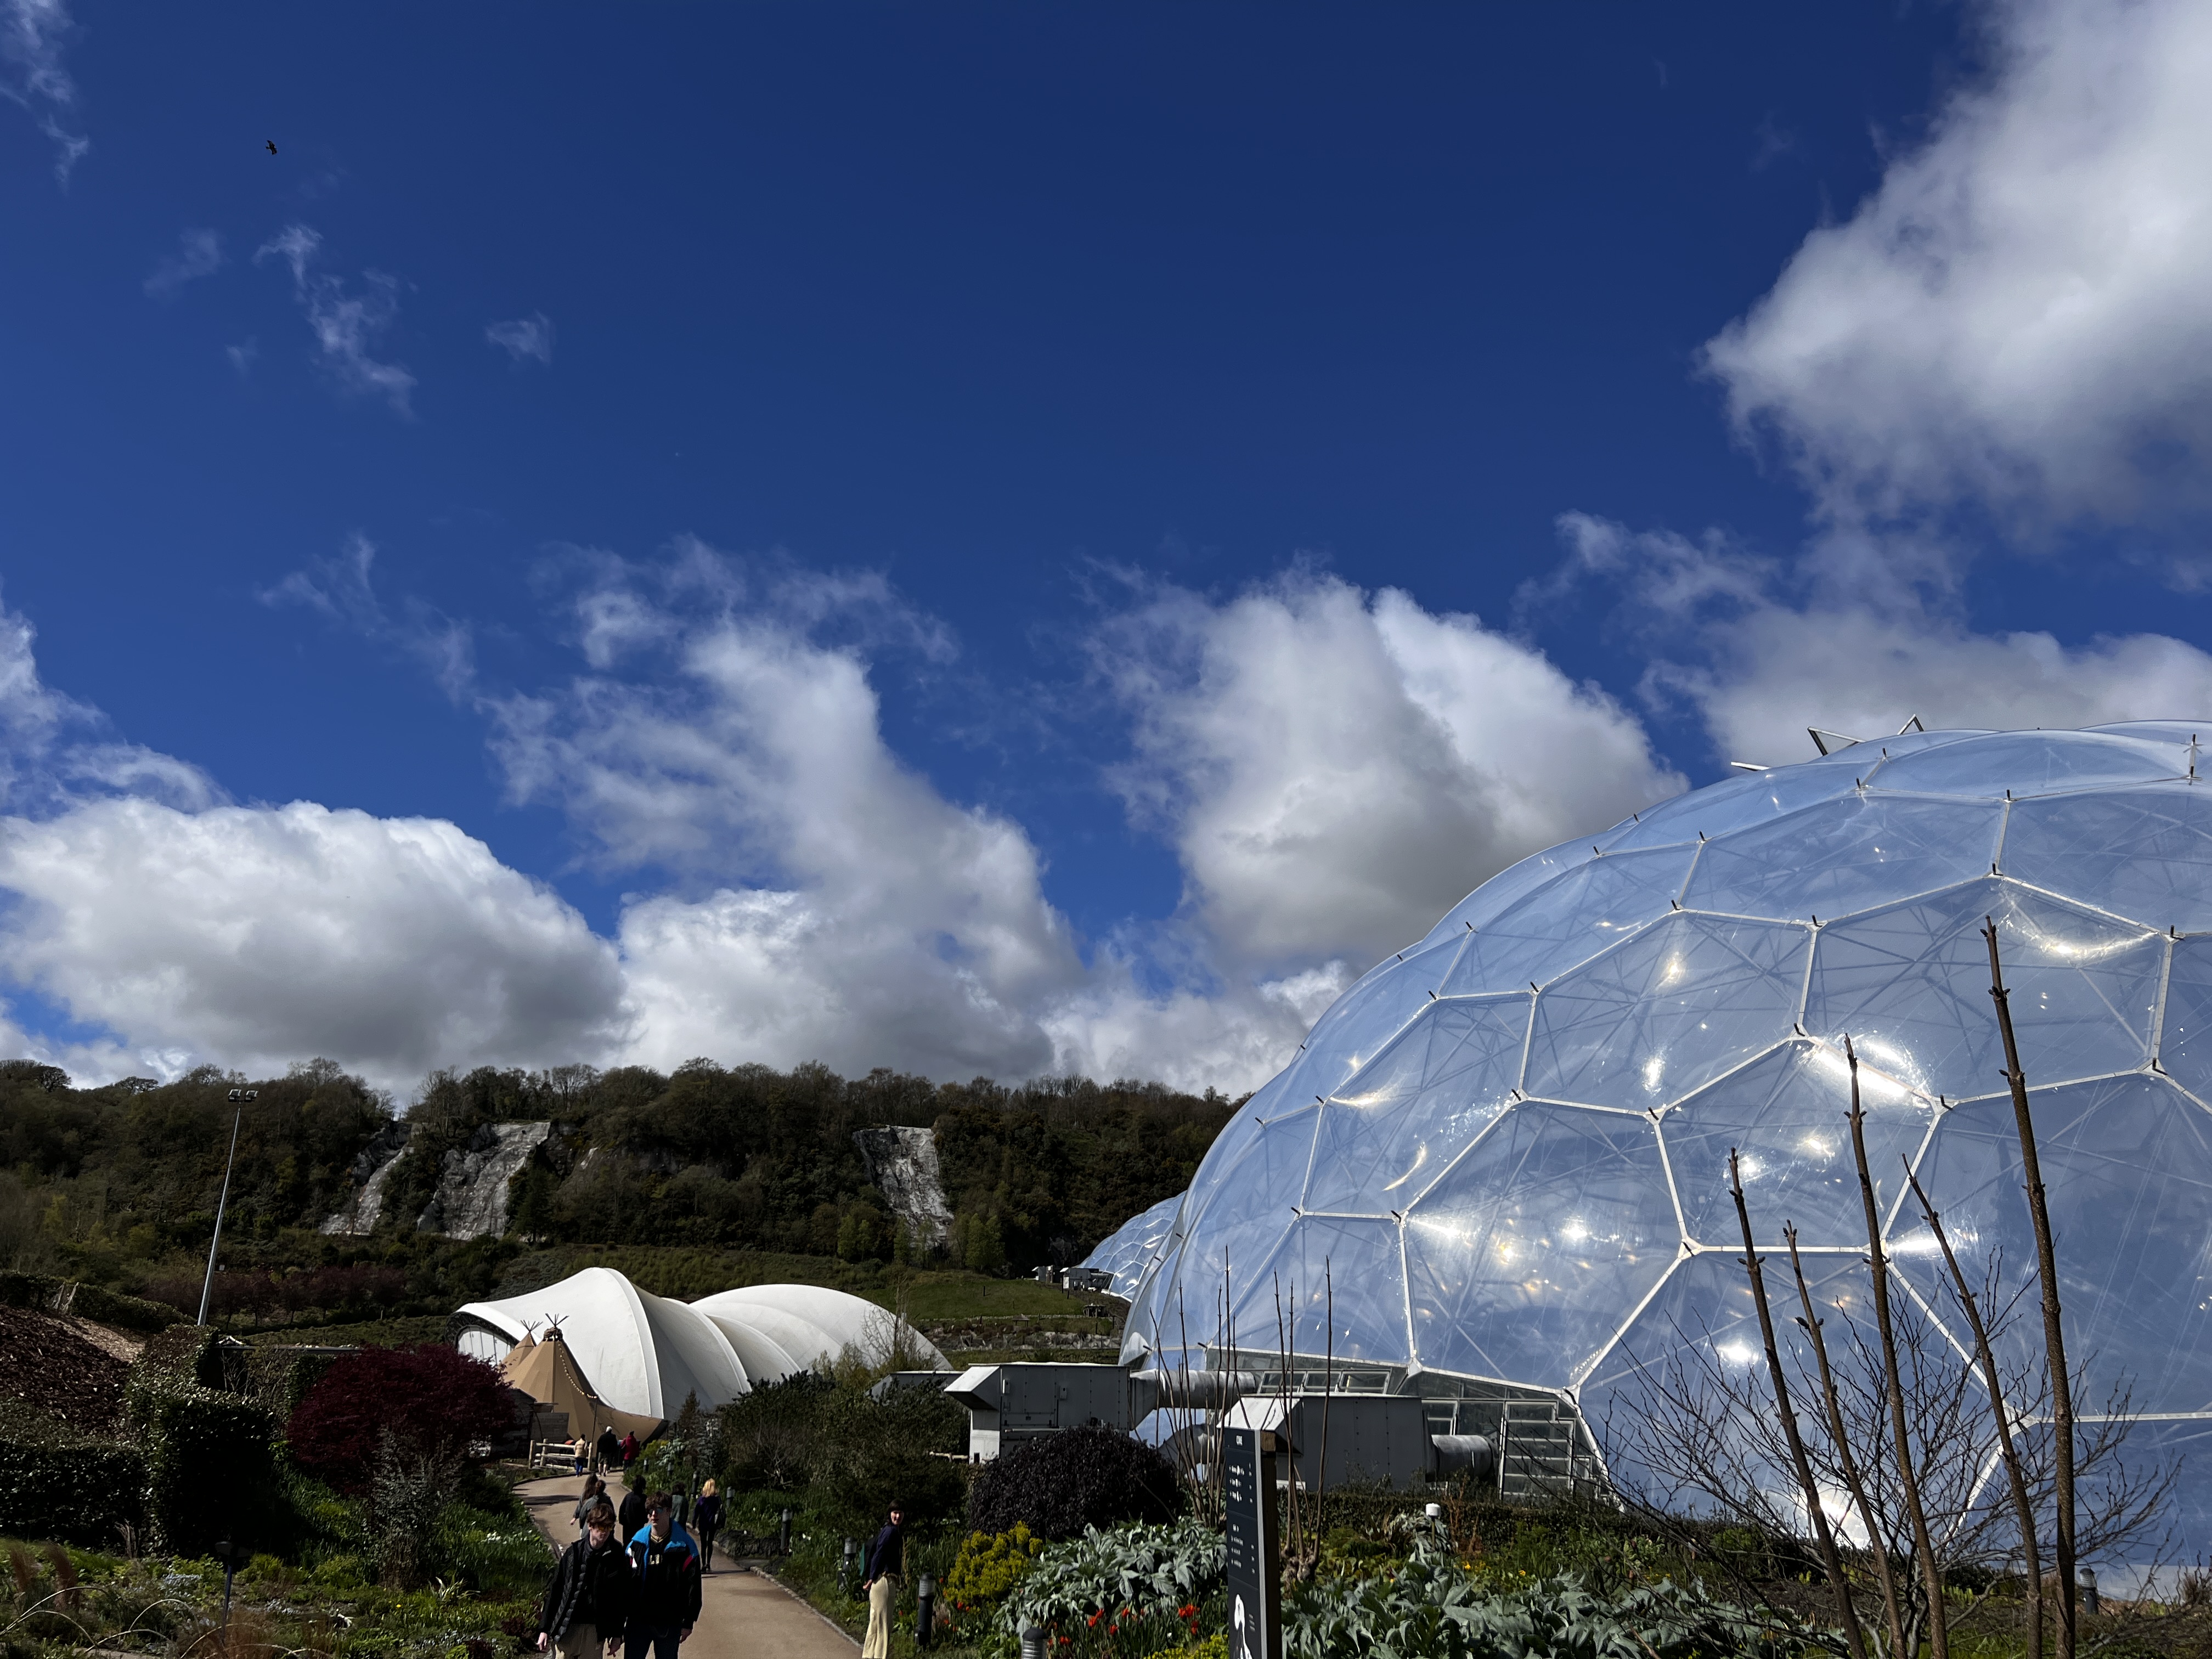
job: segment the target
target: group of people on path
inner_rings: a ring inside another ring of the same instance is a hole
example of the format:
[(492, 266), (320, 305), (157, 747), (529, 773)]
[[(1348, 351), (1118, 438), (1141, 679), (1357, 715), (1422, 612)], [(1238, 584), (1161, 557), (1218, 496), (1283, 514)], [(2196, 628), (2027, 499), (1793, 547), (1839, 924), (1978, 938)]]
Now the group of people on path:
[(617, 1440), (611, 1427), (603, 1428), (596, 1442), (588, 1442), (580, 1434), (569, 1443), (575, 1474), (581, 1474), (629, 1468), (637, 1456), (641, 1447), (634, 1431)]
[[(724, 1520), (724, 1504), (711, 1480), (689, 1505), (691, 1527), (684, 1525), (684, 1499), (665, 1492), (647, 1496), (633, 1479), (618, 1514), (603, 1480), (592, 1477), (574, 1510), (582, 1534), (562, 1553), (541, 1602), (537, 1650), (569, 1659), (611, 1659), (620, 1644), (627, 1659), (673, 1659), (697, 1625), (702, 1605), (702, 1574), (712, 1570), (713, 1544)], [(895, 1502), (866, 1551), (860, 1587), (870, 1611), (860, 1659), (890, 1659), (891, 1632), (903, 1569), (903, 1505)]]
[(710, 1480), (689, 1507), (697, 1535), (684, 1524), (682, 1499), (666, 1492), (647, 1495), (633, 1479), (618, 1513), (604, 1482), (592, 1476), (575, 1509), (581, 1535), (562, 1553), (541, 1601), (537, 1649), (571, 1659), (611, 1659), (619, 1644), (629, 1659), (673, 1659), (698, 1622), (702, 1602), (702, 1573), (711, 1570), (713, 1540), (722, 1519), (722, 1502)]

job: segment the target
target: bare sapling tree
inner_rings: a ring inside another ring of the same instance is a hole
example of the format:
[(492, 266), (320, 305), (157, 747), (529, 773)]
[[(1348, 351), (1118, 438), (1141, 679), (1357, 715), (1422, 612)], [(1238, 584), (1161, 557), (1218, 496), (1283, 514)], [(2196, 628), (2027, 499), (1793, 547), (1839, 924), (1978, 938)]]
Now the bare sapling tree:
[(1976, 1358), (1990, 1396), (2000, 1455), (2014, 1509), (2031, 1607), (2025, 1635), (2025, 1659), (2041, 1659), (2043, 1645), (2042, 1579), (2034, 1507), (2014, 1437), (1996, 1357), (1978, 1300), (1958, 1261), (1941, 1219), (1907, 1161), (1906, 1176), (1925, 1222), (1941, 1250), (1955, 1297), (1975, 1341)]
[(1948, 1644), (1942, 1571), (1938, 1564), (1913, 1462), (1899, 1366), (1895, 1324), (1891, 1310), (1888, 1257), (1882, 1238), (1882, 1221), (1865, 1150), (1858, 1063), (1854, 1047), (1847, 1035), (1844, 1047), (1850, 1072), (1850, 1103), (1848, 1120), (1868, 1236), (1872, 1297), (1884, 1369), (1896, 1470), (1918, 1566), (1923, 1579), (1929, 1607), (1929, 1637), (1933, 1659), (1948, 1659)]
[(1823, 1322), (1817, 1314), (1803, 1269), (1795, 1224), (1785, 1223), (1784, 1231), (1802, 1310), (1794, 1322), (1808, 1334), (1815, 1358), (1832, 1455), (1860, 1520), (1881, 1591), (1891, 1654), (1906, 1654), (1904, 1618), (1892, 1547), (1852, 1448), (1850, 1432), (1843, 1412), (1825, 1340)]
[(2075, 1659), (2077, 1632), (2076, 1607), (2077, 1505), (2074, 1408), (2063, 1332), (2054, 1246), (2025, 1078), (2002, 975), (1998, 936), (1993, 918), (1985, 917), (1984, 936), (1990, 967), (1992, 995), (2005, 1054), (2007, 1079), (2014, 1107), (2030, 1216), (2035, 1240), (2047, 1370), (2051, 1382), (2056, 1509), (2054, 1535), (2059, 1618), (2057, 1633), (2058, 1659)]
[(1729, 1159), (1730, 1188), (1746, 1249), (1743, 1260), (1756, 1309), (1778, 1423), (1786, 1441), (1792, 1469), (1801, 1491), (1852, 1659), (1865, 1659), (1866, 1651), (1849, 1582), (1817, 1481), (1808, 1456), (1791, 1402), (1788, 1377), (1778, 1350), (1759, 1257), (1741, 1183), (1737, 1151), (1731, 1146)]

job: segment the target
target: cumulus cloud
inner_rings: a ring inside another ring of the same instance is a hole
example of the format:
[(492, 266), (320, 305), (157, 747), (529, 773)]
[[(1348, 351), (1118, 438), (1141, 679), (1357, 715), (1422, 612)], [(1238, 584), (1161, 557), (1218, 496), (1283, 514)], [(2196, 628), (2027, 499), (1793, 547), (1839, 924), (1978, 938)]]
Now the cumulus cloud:
[(85, 801), (48, 820), (0, 819), (0, 884), (17, 896), (4, 921), (11, 973), (83, 1021), (122, 1034), (131, 1048), (196, 1053), (262, 1073), (319, 1053), (386, 1080), (410, 1079), (454, 1058), (508, 1063), (608, 1048), (622, 1021), (620, 973), (612, 951), (560, 897), (500, 863), (487, 847), (441, 820), (385, 819), (299, 801), (279, 808), (227, 806), (188, 812), (139, 798)]
[(1431, 613), (1397, 589), (1369, 593), (1334, 577), (1299, 570), (1221, 603), (1166, 586), (1101, 628), (1094, 660), (1133, 720), (1133, 752), (1115, 779), (1133, 815), (1174, 841), (1186, 876), (1184, 910), (1224, 963), (1299, 969), (1318, 960), (1346, 959), (1361, 967), (1420, 934), (1478, 882), (1532, 851), (1616, 820), (1683, 787), (1683, 781), (1655, 760), (1638, 722), (1601, 690), (1571, 681), (1535, 649), (1462, 615)]
[(2212, 406), (2212, 12), (2187, 0), (2013, 0), (1986, 13), (1989, 72), (1948, 99), (1923, 142), (1891, 162), (1877, 190), (1845, 221), (1810, 234), (1769, 294), (1705, 349), (1739, 429), (1778, 440), (1835, 522), (1917, 519), (1969, 501), (2018, 535), (2069, 519), (2151, 523), (2202, 514)]
[(55, 172), (58, 181), (65, 190), (76, 164), (91, 148), (88, 137), (70, 131), (64, 122), (76, 105), (76, 88), (64, 63), (63, 43), (73, 26), (65, 0), (0, 0), (0, 96), (24, 109), (56, 149)]
[(221, 269), (225, 260), (220, 235), (214, 230), (187, 228), (180, 234), (178, 249), (162, 257), (142, 286), (150, 297), (167, 299), (193, 281), (211, 276)]
[(554, 325), (541, 311), (529, 318), (495, 322), (487, 325), (484, 332), (487, 342), (507, 351), (516, 366), (530, 361), (549, 367), (552, 360), (554, 343)]
[(1808, 757), (1808, 726), (1864, 737), (1893, 732), (1915, 714), (1931, 727), (2075, 726), (2136, 720), (2212, 715), (2212, 655), (2173, 637), (2148, 634), (2100, 637), (2070, 647), (2045, 631), (1978, 632), (1948, 608), (1928, 604), (1908, 587), (1878, 599), (1850, 597), (1784, 562), (1753, 556), (1716, 534), (1695, 542), (1668, 532), (1634, 532), (1620, 524), (1579, 514), (1562, 517), (1565, 581), (1601, 585), (1615, 606), (1614, 621), (1652, 655), (1640, 688), (1650, 702), (1688, 704), (1726, 756), (1767, 765)]
[(362, 275), (362, 293), (349, 293), (342, 277), (312, 270), (321, 246), (319, 233), (296, 222), (287, 227), (255, 252), (255, 264), (280, 258), (291, 271), (295, 297), (315, 338), (319, 362), (343, 391), (383, 398), (397, 415), (410, 416), (416, 376), (403, 365), (382, 361), (373, 355), (376, 343), (398, 315), (397, 279), (372, 269)]

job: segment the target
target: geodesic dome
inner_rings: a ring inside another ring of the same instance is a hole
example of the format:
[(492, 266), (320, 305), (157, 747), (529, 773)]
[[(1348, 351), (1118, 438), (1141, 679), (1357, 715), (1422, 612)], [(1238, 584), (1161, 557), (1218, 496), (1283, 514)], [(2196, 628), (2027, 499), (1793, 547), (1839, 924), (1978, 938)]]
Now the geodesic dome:
[[(2130, 1451), (2172, 1451), (2212, 1429), (2212, 801), (2200, 784), (2191, 726), (2139, 722), (2085, 732), (1912, 733), (1705, 787), (1500, 873), (1339, 999), (1288, 1066), (1250, 1099), (1206, 1158), (1131, 1313), (1125, 1358), (1206, 1343), (1391, 1365), (1412, 1390), (1436, 1374), (1552, 1392), (1595, 1426), (1607, 1396), (1686, 1342), (1756, 1357), (1726, 1158), (1737, 1147), (1761, 1247), (1794, 1220), (1822, 1297), (1838, 1306), (1864, 1281), (1866, 1240), (1847, 1128), (1846, 1035), (1860, 1053), (1869, 1158), (1899, 1272), (1963, 1354), (1971, 1338), (1950, 1312), (1932, 1243), (1902, 1190), (1909, 1160), (1958, 1242), (2032, 1276), (2033, 1253), (1981, 927), (1996, 921), (2055, 1227), (2070, 1358), (2090, 1371), (2077, 1408), (2091, 1415), (2123, 1380), (2141, 1417)], [(2206, 1541), (2211, 1457), (2180, 1482), (2183, 1532)], [(2033, 1312), (2009, 1333), (2016, 1358), (2040, 1353)]]
[(1138, 1213), (1100, 1243), (1080, 1266), (1112, 1274), (1111, 1293), (1128, 1300), (1158, 1260), (1171, 1236), (1183, 1196), (1180, 1193)]

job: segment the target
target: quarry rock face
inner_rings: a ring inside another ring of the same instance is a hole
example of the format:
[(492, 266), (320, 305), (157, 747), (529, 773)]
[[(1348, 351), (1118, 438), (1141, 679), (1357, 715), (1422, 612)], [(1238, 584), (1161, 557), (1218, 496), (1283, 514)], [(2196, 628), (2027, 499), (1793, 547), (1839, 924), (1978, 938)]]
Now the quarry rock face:
[(933, 1130), (927, 1127), (880, 1127), (856, 1131), (854, 1137), (872, 1183), (882, 1192), (894, 1214), (908, 1227), (916, 1242), (933, 1249), (942, 1243), (952, 1217), (945, 1197)]
[(349, 1200), (324, 1221), (319, 1231), (327, 1235), (364, 1235), (373, 1231), (380, 1216), (386, 1183), (410, 1139), (410, 1126), (402, 1120), (388, 1124), (374, 1136), (356, 1159), (349, 1173), (353, 1190)]
[(553, 1131), (550, 1121), (489, 1124), (478, 1129), (465, 1148), (449, 1149), (443, 1156), (436, 1192), (417, 1221), (416, 1230), (458, 1238), (494, 1237), (505, 1231), (509, 1182)]

